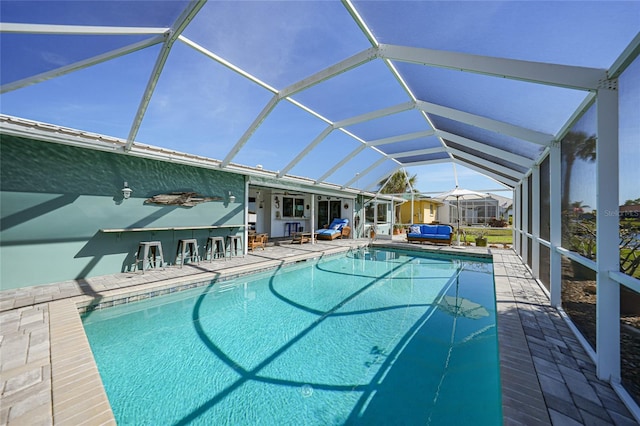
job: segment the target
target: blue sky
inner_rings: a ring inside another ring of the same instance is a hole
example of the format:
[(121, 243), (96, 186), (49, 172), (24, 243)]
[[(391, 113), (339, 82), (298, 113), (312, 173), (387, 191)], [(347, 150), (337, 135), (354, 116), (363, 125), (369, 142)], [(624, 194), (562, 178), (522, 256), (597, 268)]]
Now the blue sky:
[[(608, 68), (640, 29), (640, 2), (557, 2), (355, 2), (355, 6), (380, 42), (526, 60), (603, 68)], [(277, 91), (372, 46), (340, 1), (237, 2), (209, 1), (182, 34)], [(178, 41), (170, 54), (137, 135), (139, 142), (223, 160), (273, 95), (268, 89), (234, 72)], [(160, 47), (154, 46), (72, 73), (0, 95), (1, 113), (126, 138)], [(584, 92), (404, 63), (398, 65), (417, 98), (553, 134), (558, 131), (585, 96)], [(167, 27), (176, 18), (185, 2), (3, 1), (0, 5), (3, 22)], [(293, 98), (333, 122), (401, 103), (410, 99), (385, 64), (378, 59), (296, 94)], [(29, 35), (1, 33), (2, 84), (143, 40), (146, 36)], [(281, 170), (324, 130), (328, 123), (286, 101), (281, 101), (232, 161), (252, 166), (259, 164), (270, 170)], [(316, 178), (359, 146), (359, 140), (335, 130), (290, 172)], [(640, 91), (637, 84), (625, 83), (631, 94), (621, 93), (621, 174), (629, 174), (640, 160), (637, 126), (628, 117), (639, 110), (632, 94)], [(348, 128), (364, 141), (430, 127), (414, 110)], [(444, 192), (455, 185), (453, 164), (435, 164), (409, 168), (409, 173), (418, 175), (418, 189), (425, 192)], [(380, 156), (369, 148), (326, 180), (342, 185)], [(500, 187), (496, 182), (460, 165), (455, 166), (460, 186), (472, 189), (490, 189)], [(639, 197), (634, 179), (621, 179), (621, 200)], [(394, 166), (389, 160), (359, 182), (359, 186), (377, 182), (379, 176)], [(497, 144), (502, 136), (494, 135)]]

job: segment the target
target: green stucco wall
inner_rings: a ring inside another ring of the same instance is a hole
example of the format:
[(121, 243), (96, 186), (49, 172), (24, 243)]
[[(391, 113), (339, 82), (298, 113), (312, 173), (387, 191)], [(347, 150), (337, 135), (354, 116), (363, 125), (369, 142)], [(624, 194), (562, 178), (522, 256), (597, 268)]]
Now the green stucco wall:
[[(7, 289), (116, 273), (131, 269), (139, 241), (161, 240), (168, 262), (174, 263), (177, 241), (181, 238), (197, 238), (203, 246), (208, 235), (227, 235), (229, 230), (216, 230), (103, 233), (98, 229), (109, 228), (201, 226), (244, 223), (245, 177), (237, 174), (136, 157), (8, 136), (0, 134), (0, 288)], [(205, 202), (192, 207), (165, 206), (143, 203), (146, 199), (158, 194), (188, 191), (205, 195), (223, 197), (223, 201)], [(125, 180), (134, 192), (129, 200), (123, 200), (121, 190)], [(228, 203), (225, 196), (229, 190), (237, 197), (234, 203)], [(235, 228), (233, 232), (241, 232), (243, 228)]]

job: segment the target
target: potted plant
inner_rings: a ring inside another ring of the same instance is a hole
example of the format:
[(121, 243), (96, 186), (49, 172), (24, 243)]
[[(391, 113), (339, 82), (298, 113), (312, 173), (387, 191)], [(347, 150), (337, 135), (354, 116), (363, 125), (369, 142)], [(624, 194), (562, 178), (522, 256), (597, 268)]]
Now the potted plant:
[(395, 235), (399, 235), (402, 233), (403, 225), (397, 224), (395, 224), (393, 228), (393, 234)]
[(486, 247), (487, 245), (486, 231), (484, 230), (479, 230), (474, 233), (475, 237), (475, 243), (477, 247)]

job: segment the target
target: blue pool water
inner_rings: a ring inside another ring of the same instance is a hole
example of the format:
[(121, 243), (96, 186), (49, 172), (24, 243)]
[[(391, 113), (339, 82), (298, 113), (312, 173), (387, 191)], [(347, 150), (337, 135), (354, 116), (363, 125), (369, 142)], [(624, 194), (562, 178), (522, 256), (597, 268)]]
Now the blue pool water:
[(85, 329), (118, 424), (291, 425), (496, 425), (502, 422), (492, 263), (455, 259), (437, 258), (409, 252), (372, 250), (353, 252), (246, 277), (90, 313), (83, 317)]

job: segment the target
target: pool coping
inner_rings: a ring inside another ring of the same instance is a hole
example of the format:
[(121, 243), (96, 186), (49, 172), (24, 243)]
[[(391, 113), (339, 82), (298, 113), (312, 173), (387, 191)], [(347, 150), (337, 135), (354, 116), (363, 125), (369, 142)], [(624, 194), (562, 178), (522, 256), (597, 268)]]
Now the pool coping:
[[(550, 406), (549, 389), (543, 389), (545, 382), (536, 357), (532, 356), (531, 340), (523, 326), (523, 291), (535, 293), (534, 297), (543, 304), (546, 297), (546, 304), (551, 313), (558, 311), (548, 306), (548, 297), (513, 250), (474, 248), (462, 251), (441, 246), (421, 245), (382, 241), (371, 244), (377, 247), (471, 257), (492, 258), (494, 266), (503, 418), (504, 424), (550, 425), (553, 420), (567, 418), (557, 405)], [(116, 424), (81, 321), (81, 314), (98, 299), (93, 295), (83, 295), (41, 304), (36, 304), (12, 310), (21, 314), (21, 321), (34, 309), (45, 310), (43, 322), (49, 331), (50, 380), (47, 384), (46, 357), (41, 355), (29, 365), (42, 367), (41, 387), (50, 386), (50, 399), (48, 404), (40, 391), (35, 401), (30, 395), (26, 401), (8, 401), (16, 406), (24, 404), (19, 410), (21, 415), (10, 419), (9, 409), (0, 407), (0, 424), (18, 423), (35, 420), (45, 420), (49, 411), (51, 421), (41, 423), (70, 424)], [(99, 300), (103, 307), (135, 300), (171, 292), (178, 287), (191, 288), (214, 279), (223, 280), (320, 257), (332, 255), (368, 245), (368, 240), (361, 243), (329, 248), (325, 251), (302, 254), (263, 261), (257, 264), (227, 268), (223, 271), (194, 273), (181, 277), (102, 292)], [(24, 381), (28, 365), (1, 371), (6, 376), (0, 384)], [(607, 391), (608, 383), (602, 382), (603, 393)], [(613, 400), (616, 394), (612, 392), (606, 395)], [(30, 320), (26, 327), (33, 327), (34, 322)], [(590, 362), (587, 355), (583, 362)], [(19, 388), (14, 396), (20, 396)], [(564, 321), (558, 313), (559, 322)], [(0, 402), (6, 399), (3, 393)]]

